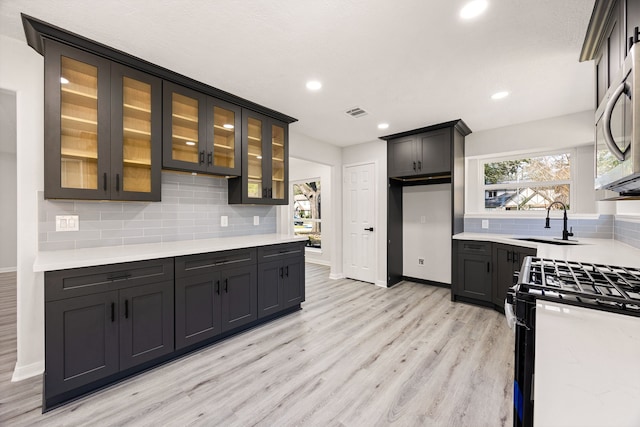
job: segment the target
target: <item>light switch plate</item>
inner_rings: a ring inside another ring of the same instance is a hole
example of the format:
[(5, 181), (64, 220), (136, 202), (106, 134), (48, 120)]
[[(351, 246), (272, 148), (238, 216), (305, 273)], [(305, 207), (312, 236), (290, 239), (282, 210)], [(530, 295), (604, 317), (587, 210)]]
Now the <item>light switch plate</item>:
[(253, 225), (255, 226), (259, 225), (260, 221), (260, 217), (258, 216), (254, 216), (253, 219)]
[(79, 215), (56, 215), (56, 232), (64, 231), (62, 232), (69, 231), (79, 231)]
[(482, 229), (488, 229), (489, 227), (489, 220), (485, 219), (486, 220), (482, 220), (482, 224), (481, 225)]
[(221, 227), (227, 227), (228, 225), (228, 216), (221, 216)]

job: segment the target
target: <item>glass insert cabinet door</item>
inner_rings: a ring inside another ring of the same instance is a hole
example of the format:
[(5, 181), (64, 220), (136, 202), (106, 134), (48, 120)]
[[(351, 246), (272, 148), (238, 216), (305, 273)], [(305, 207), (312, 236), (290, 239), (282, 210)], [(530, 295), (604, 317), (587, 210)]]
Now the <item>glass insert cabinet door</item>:
[(267, 190), (263, 183), (263, 138), (262, 140), (263, 121), (249, 116), (247, 123), (247, 188), (247, 197), (250, 199), (260, 199), (266, 196)]
[(60, 185), (64, 188), (87, 189), (98, 189), (98, 67), (67, 57), (62, 55), (61, 60), (60, 88), (61, 108), (60, 119)]
[(236, 106), (211, 97), (209, 97), (207, 109), (208, 111), (207, 124), (208, 131), (207, 136), (207, 156), (206, 160), (207, 166), (207, 171), (211, 173), (223, 174), (229, 176), (237, 176), (241, 175), (241, 162), (240, 153), (241, 143), (240, 139), (241, 131), (241, 109)]
[(271, 126), (271, 155), (272, 165), (271, 172), (272, 190), (269, 195), (272, 199), (285, 200), (285, 191), (287, 190), (285, 180), (285, 127), (281, 125), (273, 124)]

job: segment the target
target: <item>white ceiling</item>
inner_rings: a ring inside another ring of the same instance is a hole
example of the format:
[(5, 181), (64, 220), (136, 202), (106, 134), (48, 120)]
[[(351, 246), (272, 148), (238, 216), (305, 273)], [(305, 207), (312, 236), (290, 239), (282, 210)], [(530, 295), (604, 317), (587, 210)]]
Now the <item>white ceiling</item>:
[[(486, 14), (472, 21), (460, 21), (457, 13), (466, 0), (192, 0), (0, 0), (0, 34), (25, 40), (19, 13), (24, 13), (299, 119), (290, 129), (340, 147), (374, 140), (384, 135), (460, 118), (476, 131), (593, 109), (593, 63), (578, 63), (578, 55), (595, 0), (491, 0)], [(310, 77), (322, 80), (323, 90), (313, 94), (304, 87)], [(356, 105), (370, 112), (357, 120), (344, 114), (346, 110)], [(490, 94), (507, 89), (512, 96), (500, 101), (491, 101)], [(381, 131), (375, 126), (380, 122), (389, 122), (389, 129)]]

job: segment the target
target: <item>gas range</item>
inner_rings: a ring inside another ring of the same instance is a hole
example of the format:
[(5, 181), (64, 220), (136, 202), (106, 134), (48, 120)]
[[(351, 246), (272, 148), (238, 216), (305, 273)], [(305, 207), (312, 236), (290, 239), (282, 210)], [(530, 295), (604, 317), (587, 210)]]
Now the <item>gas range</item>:
[(640, 268), (634, 268), (560, 260), (531, 257), (527, 257), (523, 263), (518, 282), (515, 290), (521, 298), (528, 294), (532, 297), (574, 305), (631, 315), (640, 316)]

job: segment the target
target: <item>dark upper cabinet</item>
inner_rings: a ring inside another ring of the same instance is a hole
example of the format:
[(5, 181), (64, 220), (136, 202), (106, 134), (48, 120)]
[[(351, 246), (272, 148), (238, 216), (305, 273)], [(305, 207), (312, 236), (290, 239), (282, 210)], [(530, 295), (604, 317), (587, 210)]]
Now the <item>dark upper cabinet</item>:
[(535, 256), (537, 252), (535, 248), (527, 248), (503, 244), (493, 243), (493, 268), (492, 287), (493, 285), (492, 297), (493, 303), (499, 308), (503, 309), (508, 289), (510, 287), (514, 285), (514, 276), (515, 272), (520, 270), (523, 261), (526, 256)]
[(629, 40), (635, 36), (635, 29), (638, 28), (640, 29), (640, 3), (636, 0), (624, 0), (625, 4), (625, 11), (624, 15), (626, 19), (626, 35), (624, 45), (625, 43), (625, 52), (628, 53), (630, 47)]
[(451, 129), (440, 129), (413, 135), (405, 136), (388, 141), (389, 177), (406, 177), (423, 175), (450, 174), (451, 170)]
[(228, 180), (229, 191), (227, 200), (231, 204), (253, 204), (284, 205), (288, 204), (288, 124), (283, 122), (249, 110), (242, 109), (242, 176)]
[(200, 92), (166, 81), (163, 86), (163, 109), (164, 113), (163, 128), (163, 168), (222, 175), (237, 176), (241, 174), (241, 111), (239, 107), (206, 95)]
[(46, 39), (45, 76), (45, 198), (55, 198), (160, 201), (161, 139), (161, 79), (112, 62), (101, 57)]

